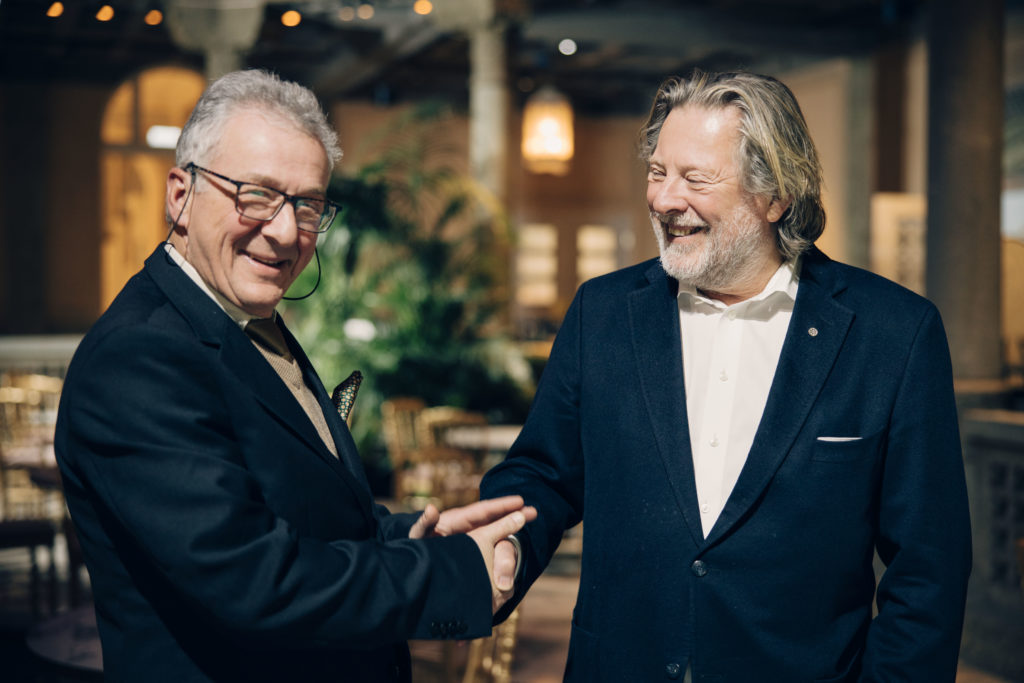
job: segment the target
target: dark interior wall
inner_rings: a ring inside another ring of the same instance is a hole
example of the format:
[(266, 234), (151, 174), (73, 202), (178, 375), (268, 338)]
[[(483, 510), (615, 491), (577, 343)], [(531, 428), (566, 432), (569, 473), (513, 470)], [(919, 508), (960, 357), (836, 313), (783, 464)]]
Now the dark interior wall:
[(109, 90), (100, 86), (72, 86), (43, 83), (0, 83), (0, 236), (0, 334), (83, 332), (99, 313), (99, 250), (102, 233), (100, 224), (99, 127)]

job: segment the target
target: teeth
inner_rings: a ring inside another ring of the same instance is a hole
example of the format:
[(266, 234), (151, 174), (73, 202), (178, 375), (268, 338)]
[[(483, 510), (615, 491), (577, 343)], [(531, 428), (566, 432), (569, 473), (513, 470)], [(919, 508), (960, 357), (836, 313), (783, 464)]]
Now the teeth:
[(670, 225), (665, 227), (669, 235), (676, 237), (683, 237), (691, 235), (697, 232), (701, 229), (701, 226), (682, 226)]

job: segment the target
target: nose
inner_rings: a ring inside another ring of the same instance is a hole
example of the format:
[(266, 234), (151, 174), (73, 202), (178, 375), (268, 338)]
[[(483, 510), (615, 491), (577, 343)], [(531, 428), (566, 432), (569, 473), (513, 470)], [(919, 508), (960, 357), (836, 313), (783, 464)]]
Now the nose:
[(689, 209), (688, 195), (686, 185), (682, 178), (666, 178), (657, 182), (649, 182), (648, 186), (647, 197), (649, 208), (653, 211), (664, 214), (675, 213), (684, 213)]
[(291, 245), (298, 240), (299, 234), (295, 214), (295, 209), (291, 202), (285, 201), (274, 217), (268, 221), (264, 222), (261, 229), (263, 235), (281, 245)]

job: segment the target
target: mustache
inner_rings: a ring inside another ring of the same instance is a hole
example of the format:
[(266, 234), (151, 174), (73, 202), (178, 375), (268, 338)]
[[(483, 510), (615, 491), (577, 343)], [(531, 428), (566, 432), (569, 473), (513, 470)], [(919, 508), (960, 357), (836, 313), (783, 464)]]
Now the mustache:
[(651, 211), (651, 217), (664, 225), (669, 226), (691, 228), (709, 228), (708, 224), (704, 221), (696, 217), (690, 217), (685, 214), (665, 214), (655, 211)]

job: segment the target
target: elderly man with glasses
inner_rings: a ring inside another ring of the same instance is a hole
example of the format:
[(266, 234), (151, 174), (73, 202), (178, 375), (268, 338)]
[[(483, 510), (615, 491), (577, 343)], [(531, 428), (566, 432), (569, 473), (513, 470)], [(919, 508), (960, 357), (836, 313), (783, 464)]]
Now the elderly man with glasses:
[(374, 503), (351, 436), (302, 349), (277, 317), (275, 307), (314, 255), (317, 235), (330, 227), (338, 207), (325, 197), (329, 175), (341, 152), (317, 100), (309, 90), (257, 70), (224, 75), (204, 93), (178, 141), (176, 166), (168, 174), (166, 204), (170, 233), (83, 340), (69, 369), (58, 418), (56, 448), (68, 502), (90, 571), (107, 681), (409, 681), (408, 638), (474, 638), (490, 633), (492, 615), (510, 594), (489, 577), (512, 569), (493, 566), (494, 546), (536, 514), (515, 496), (441, 513), (431, 507), (421, 515), (393, 515)]

